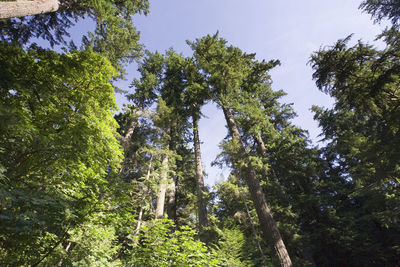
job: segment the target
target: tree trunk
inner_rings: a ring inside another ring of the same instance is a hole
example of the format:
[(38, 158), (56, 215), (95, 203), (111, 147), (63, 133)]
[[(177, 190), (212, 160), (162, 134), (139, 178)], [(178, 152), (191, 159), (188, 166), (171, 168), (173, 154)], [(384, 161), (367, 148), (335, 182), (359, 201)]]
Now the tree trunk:
[(140, 207), (140, 210), (138, 215), (137, 224), (135, 229), (132, 233), (133, 238), (134, 238), (132, 246), (134, 248), (136, 248), (137, 245), (139, 240), (138, 240), (137, 236), (139, 233), (141, 229), (142, 224), (143, 212), (143, 207)]
[[(152, 164), (153, 156), (151, 156), (150, 159), (149, 165), (145, 181), (142, 183), (144, 184), (143, 189), (143, 195), (139, 203), (140, 206), (141, 204), (138, 216), (137, 223), (136, 227), (132, 234), (135, 238), (133, 243), (133, 247), (136, 247), (138, 240), (136, 237), (140, 231), (141, 230), (143, 214), (144, 210), (143, 206), (145, 205), (146, 194), (147, 194), (149, 190), (146, 184), (148, 183), (152, 169)], [(133, 203), (133, 198), (132, 201)]]
[(168, 218), (172, 220), (176, 223), (177, 216), (176, 215), (176, 183), (175, 178), (172, 178), (169, 185), (168, 184), (167, 193), (168, 200), (167, 203), (167, 212)]
[(193, 111), (192, 115), (193, 123), (194, 148), (195, 153), (196, 171), (197, 192), (198, 202), (198, 208), (199, 228), (199, 232), (201, 232), (203, 228), (208, 225), (207, 212), (205, 200), (204, 195), (204, 182), (202, 164), (201, 160), (200, 143), (198, 127), (198, 123), (199, 117), (196, 111)]
[(168, 169), (168, 162), (169, 158), (167, 155), (163, 158), (160, 178), (159, 191), (157, 197), (156, 205), (155, 218), (158, 219), (163, 218), (164, 212), (165, 199), (167, 187)]
[(4, 19), (18, 17), (28, 16), (57, 11), (59, 8), (60, 4), (58, 0), (15, 0), (17, 1), (6, 2), (0, 1), (0, 19)]
[[(176, 187), (177, 181), (177, 177), (174, 173), (170, 179), (168, 179), (170, 183), (168, 184), (167, 191), (167, 212), (168, 218), (172, 220), (176, 223), (177, 215), (177, 209), (176, 204), (177, 206), (176, 200), (177, 202), (176, 195), (177, 191)], [(176, 152), (177, 150), (177, 122), (175, 118), (167, 132), (169, 132), (170, 137), (169, 146), (169, 150), (172, 151)]]
[(244, 176), (259, 219), (264, 238), (271, 243), (275, 249), (282, 266), (286, 267), (293, 266), (290, 258), (281, 236), (268, 206), (263, 192), (254, 170), (251, 166), (244, 147), (238, 128), (234, 119), (228, 108), (223, 105), (221, 105), (232, 137), (239, 143), (239, 151), (247, 166), (241, 167), (239, 172)]
[(256, 230), (250, 213), (246, 200), (243, 190), (239, 187), (239, 193), (241, 196), (246, 209), (246, 211), (252, 231), (254, 235), (255, 240), (257, 244), (258, 249), (262, 258), (262, 262), (264, 266), (266, 262), (266, 259), (260, 243), (259, 237)]
[[(71, 247), (72, 243), (73, 242), (68, 242), (68, 244), (66, 248), (65, 249), (66, 253), (68, 253)], [(58, 267), (62, 266), (63, 262), (63, 259), (60, 259), (57, 265)]]
[(255, 138), (257, 143), (258, 143), (258, 146), (261, 153), (263, 157), (267, 157), (267, 153), (264, 142), (260, 133), (258, 133)]
[(142, 105), (140, 105), (136, 108), (135, 112), (135, 116), (132, 120), (131, 124), (127, 132), (123, 138), (122, 139), (122, 144), (124, 148), (127, 148), (132, 135), (134, 131), (137, 124), (137, 119), (136, 117), (141, 113), (142, 109)]
[[(266, 158), (267, 157), (267, 153), (264, 142), (260, 133), (258, 133), (255, 138), (255, 139), (258, 144), (259, 149), (262, 156)], [(310, 249), (306, 247), (304, 247), (303, 250), (303, 257), (308, 261), (309, 261), (312, 266), (316, 266), (316, 264), (313, 258), (312, 253), (310, 253)], [(271, 168), (272, 178), (275, 183), (279, 186), (279, 181), (273, 168)], [(282, 190), (278, 190), (278, 192), (281, 198), (284, 199), (285, 197), (284, 193)]]

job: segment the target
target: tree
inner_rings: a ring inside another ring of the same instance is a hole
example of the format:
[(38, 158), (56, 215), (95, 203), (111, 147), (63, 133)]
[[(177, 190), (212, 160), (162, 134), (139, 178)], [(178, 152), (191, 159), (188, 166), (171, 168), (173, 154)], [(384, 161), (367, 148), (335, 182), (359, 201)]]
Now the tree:
[(213, 98), (222, 109), (238, 156), (233, 163), (240, 171), (240, 176), (244, 177), (257, 212), (258, 217), (265, 239), (269, 241), (275, 249), (282, 266), (292, 266), (291, 261), (278, 229), (267, 204), (266, 200), (255, 171), (247, 154), (239, 128), (232, 113), (235, 109), (234, 102), (230, 102), (236, 95), (240, 94), (240, 87), (244, 79), (249, 75), (251, 62), (255, 55), (244, 54), (239, 49), (232, 46), (227, 47), (224, 39), (218, 39), (217, 35), (212, 36), (207, 36), (190, 44), (195, 52), (195, 56), (205, 73), (209, 74), (208, 81), (212, 89)]
[(53, 253), (55, 249), (67, 239), (71, 230), (79, 226), (101, 206), (111, 197), (113, 181), (112, 173), (118, 169), (122, 156), (120, 147), (116, 138), (117, 125), (112, 116), (112, 110), (117, 109), (114, 97), (114, 90), (109, 81), (117, 72), (106, 59), (91, 52), (75, 52), (61, 55), (47, 50), (36, 49), (25, 51), (16, 47), (1, 43), (0, 64), (2, 69), (0, 87), (1, 106), (0, 157), (2, 168), (0, 188), (2, 217), (0, 221), (1, 263), (21, 265), (39, 263)]
[(170, 231), (176, 226), (169, 220), (164, 219), (162, 220), (154, 221), (143, 229), (140, 237), (141, 241), (139, 247), (133, 251), (132, 257), (126, 261), (129, 265), (140, 266), (220, 266), (215, 258), (215, 256), (208, 252), (207, 249), (202, 242), (195, 240), (194, 236), (195, 232), (185, 225), (174, 231)]
[(156, 101), (157, 97), (157, 93), (160, 89), (159, 87), (161, 83), (162, 73), (162, 69), (164, 65), (164, 57), (157, 52), (153, 54), (146, 50), (146, 57), (139, 66), (138, 70), (141, 76), (140, 79), (134, 79), (132, 82), (130, 87), (135, 89), (135, 93), (127, 95), (127, 98), (132, 101), (136, 106), (135, 113), (128, 128), (125, 132), (122, 142), (126, 148), (131, 138), (136, 126), (138, 117), (144, 109), (148, 108)]
[(400, 5), (397, 1), (385, 0), (365, 0), (360, 4), (360, 9), (362, 9), (366, 12), (370, 14), (374, 17), (376, 22), (380, 21), (385, 18), (389, 19), (394, 25), (398, 25), (398, 24), (400, 17)]
[(201, 234), (204, 227), (207, 227), (208, 223), (206, 203), (204, 182), (202, 164), (198, 124), (201, 114), (201, 108), (208, 99), (209, 97), (209, 90), (198, 68), (192, 58), (187, 58), (185, 63), (184, 70), (186, 84), (185, 86), (184, 103), (188, 110), (192, 119), (192, 126), (194, 150), (195, 155), (196, 167), (197, 204), (197, 212), (199, 220), (199, 230)]
[[(400, 203), (400, 199), (398, 195), (400, 154), (397, 148), (400, 144), (399, 134), (400, 98), (399, 92), (400, 62), (399, 44), (396, 38), (399, 34), (395, 26), (381, 34), (387, 45), (385, 49), (379, 50), (360, 41), (354, 46), (348, 47), (349, 37), (338, 41), (335, 45), (319, 51), (313, 54), (310, 62), (314, 70), (313, 76), (319, 89), (327, 93), (335, 99), (334, 107), (330, 109), (314, 107), (315, 116), (323, 130), (324, 140), (328, 143), (324, 149), (324, 155), (330, 166), (336, 173), (336, 186), (342, 185), (332, 193), (342, 198), (337, 205), (330, 204), (331, 209), (336, 209), (336, 221), (348, 226), (342, 229), (338, 228), (338, 232), (346, 231), (348, 247), (342, 243), (337, 249), (344, 255), (349, 254), (353, 264), (397, 265), (399, 255), (396, 244), (400, 237), (400, 230), (397, 223), (400, 214), (397, 208)], [(396, 24), (396, 9), (389, 10), (383, 1), (365, 1), (362, 6), (380, 20), (386, 15)], [(362, 245), (362, 249), (351, 249)], [(358, 243), (363, 239), (363, 244)]]

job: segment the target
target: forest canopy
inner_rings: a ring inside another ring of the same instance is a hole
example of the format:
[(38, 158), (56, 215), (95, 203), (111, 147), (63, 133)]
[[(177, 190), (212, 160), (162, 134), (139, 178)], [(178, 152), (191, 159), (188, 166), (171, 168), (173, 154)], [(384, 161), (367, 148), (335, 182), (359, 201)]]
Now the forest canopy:
[[(316, 86), (334, 100), (331, 108), (313, 106), (314, 119), (320, 125), (322, 144), (313, 144), (306, 130), (292, 123), (296, 116), (293, 106), (281, 100), (287, 93), (272, 88), (274, 70), (281, 65), (278, 59), (262, 59), (232, 44), (217, 32), (187, 42), (189, 54), (185, 55), (171, 48), (163, 52), (145, 50), (133, 20), (135, 14), (148, 14), (151, 1), (57, 1), (57, 8), (45, 11), (30, 6), (29, 13), (7, 9), (14, 1), (0, 1), (0, 8), (10, 13), (0, 21), (0, 266), (398, 266), (400, 262), (400, 56), (399, 29), (400, 7), (395, 1), (362, 1), (360, 11), (370, 14), (375, 24), (384, 21), (389, 24), (376, 39), (385, 45), (377, 46), (346, 36), (329, 46), (324, 46), (310, 55), (309, 63)], [(212, 186), (206, 184), (200, 128), (204, 105), (216, 105), (228, 130), (214, 164), (228, 170), (230, 176)], [(124, 78), (130, 79), (130, 90), (125, 95), (128, 102), (120, 112), (115, 100), (116, 82)], [(82, 33), (79, 40), (71, 37), (70, 28), (81, 21), (94, 24), (94, 30)], [(131, 78), (126, 68), (133, 61), (137, 62), (137, 76)]]

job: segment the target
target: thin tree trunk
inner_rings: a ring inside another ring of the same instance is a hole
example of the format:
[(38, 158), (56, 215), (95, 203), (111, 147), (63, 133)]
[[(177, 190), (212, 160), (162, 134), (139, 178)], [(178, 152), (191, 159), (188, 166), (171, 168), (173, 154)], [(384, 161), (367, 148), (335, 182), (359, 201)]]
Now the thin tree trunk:
[[(152, 164), (153, 156), (151, 156), (150, 159), (147, 173), (145, 181), (142, 183), (144, 184), (143, 189), (143, 196), (141, 199), (140, 208), (138, 216), (137, 223), (135, 230), (133, 231), (133, 235), (135, 238), (140, 231), (142, 223), (143, 213), (143, 207), (145, 203), (144, 204), (147, 192), (148, 194), (148, 188), (145, 184), (149, 181), (152, 168)], [(136, 239), (134, 239), (133, 247), (136, 247), (138, 240)]]
[(228, 108), (223, 105), (221, 105), (230, 131), (233, 138), (239, 143), (239, 151), (243, 158), (247, 166), (241, 167), (240, 172), (246, 179), (246, 182), (258, 216), (263, 234), (267, 241), (273, 245), (280, 261), (281, 266), (288, 267), (293, 266), (290, 258), (281, 236), (268, 206), (263, 192), (254, 170), (251, 166), (244, 147), (238, 128), (234, 119)]
[[(72, 244), (72, 242), (68, 242), (68, 244), (66, 248), (65, 249), (65, 250), (67, 254), (68, 252), (69, 251)], [(60, 260), (57, 265), (57, 266), (61, 267), (63, 262), (63, 259), (60, 259)]]
[(0, 1), (0, 19), (4, 19), (18, 17), (28, 16), (57, 11), (59, 8), (60, 4), (58, 0), (18, 0), (14, 1), (6, 2)]
[(197, 193), (198, 201), (198, 208), (199, 228), (199, 232), (201, 232), (203, 228), (208, 225), (207, 212), (205, 200), (204, 195), (205, 194), (204, 189), (204, 183), (202, 163), (201, 158), (200, 143), (198, 127), (198, 123), (199, 117), (195, 110), (192, 114), (193, 125), (194, 147), (195, 154), (196, 170)]
[(138, 216), (137, 223), (136, 227), (132, 234), (134, 238), (132, 246), (134, 248), (136, 247), (138, 242), (138, 238), (136, 238), (136, 237), (140, 231), (142, 223), (143, 213), (143, 206), (141, 206), (139, 212)]
[(165, 198), (166, 196), (168, 171), (168, 164), (169, 158), (167, 154), (163, 159), (160, 177), (159, 191), (157, 197), (156, 205), (155, 218), (158, 219), (163, 218), (164, 212)]

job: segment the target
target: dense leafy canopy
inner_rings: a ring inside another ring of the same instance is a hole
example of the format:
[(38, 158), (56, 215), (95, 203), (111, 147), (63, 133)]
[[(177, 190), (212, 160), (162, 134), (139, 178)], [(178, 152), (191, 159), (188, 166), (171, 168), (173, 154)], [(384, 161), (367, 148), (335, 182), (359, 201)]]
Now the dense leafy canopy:
[[(2, 234), (2, 250), (13, 254), (1, 253), (9, 263), (34, 262), (51, 248), (48, 247), (63, 239), (69, 230), (74, 227), (91, 214), (97, 205), (99, 195), (107, 193), (110, 173), (118, 169), (122, 154), (118, 143), (115, 137), (117, 125), (112, 116), (112, 110), (117, 110), (113, 88), (109, 81), (116, 73), (110, 63), (102, 57), (90, 52), (78, 52), (62, 55), (46, 50), (25, 50), (2, 43), (0, 64), (2, 69), (0, 86), (1, 92), (1, 154), (2, 172), (1, 176)], [(33, 245), (40, 246), (41, 241), (44, 245), (40, 249), (38, 254), (34, 253), (36, 249)]]

